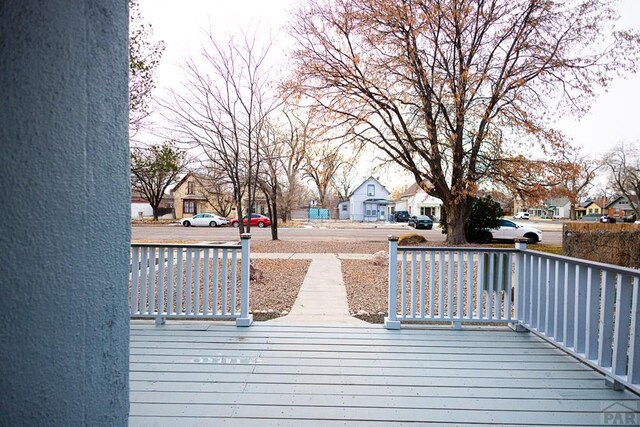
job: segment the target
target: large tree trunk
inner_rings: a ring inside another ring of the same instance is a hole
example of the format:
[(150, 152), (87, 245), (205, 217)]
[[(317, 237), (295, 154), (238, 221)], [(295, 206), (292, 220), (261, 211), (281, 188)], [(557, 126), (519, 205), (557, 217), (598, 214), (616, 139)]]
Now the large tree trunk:
[(153, 214), (153, 219), (154, 221), (158, 221), (159, 215), (159, 205), (150, 205), (152, 206)]
[(466, 244), (467, 242), (465, 234), (465, 225), (471, 213), (471, 203), (466, 202), (460, 203), (443, 202), (443, 206), (446, 212), (446, 218), (447, 232), (446, 243), (450, 245), (459, 245)]

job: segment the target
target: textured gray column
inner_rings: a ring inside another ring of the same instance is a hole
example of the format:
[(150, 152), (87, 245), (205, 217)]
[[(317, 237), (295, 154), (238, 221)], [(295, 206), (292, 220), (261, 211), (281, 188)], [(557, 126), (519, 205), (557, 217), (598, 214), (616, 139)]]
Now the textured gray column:
[(128, 410), (128, 314), (127, 299), (129, 228), (129, 207), (127, 117), (127, 0), (4, 0), (0, 2), (0, 265), (0, 425), (126, 425)]

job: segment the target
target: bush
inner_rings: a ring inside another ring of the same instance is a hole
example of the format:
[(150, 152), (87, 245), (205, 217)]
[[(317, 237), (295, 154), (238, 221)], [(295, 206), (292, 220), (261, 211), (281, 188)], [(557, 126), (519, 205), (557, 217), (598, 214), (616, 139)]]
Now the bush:
[(425, 237), (417, 233), (405, 233), (400, 236), (398, 242), (398, 246), (418, 246), (426, 243), (427, 241)]

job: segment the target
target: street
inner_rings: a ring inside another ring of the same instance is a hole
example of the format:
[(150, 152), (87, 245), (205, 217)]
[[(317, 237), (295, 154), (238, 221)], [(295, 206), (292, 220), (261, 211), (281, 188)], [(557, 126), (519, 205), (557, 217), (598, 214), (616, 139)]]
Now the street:
[[(307, 227), (279, 227), (278, 232), (280, 240), (303, 241), (323, 241), (340, 240), (373, 241), (385, 241), (389, 235), (398, 235), (408, 232), (417, 231), (404, 224), (371, 224), (340, 222), (329, 222), (323, 223), (319, 222)], [(169, 225), (132, 225), (132, 240), (145, 242), (164, 241), (192, 241), (223, 242), (239, 240), (238, 229), (230, 227), (211, 228), (207, 227), (182, 227), (176, 224)], [(543, 231), (543, 239), (542, 244), (557, 245), (562, 244), (562, 222), (548, 221), (521, 221), (526, 225), (537, 228)], [(431, 230), (416, 230), (431, 242), (444, 242), (446, 236), (436, 228)], [(271, 240), (271, 230), (267, 228), (251, 228), (252, 239), (263, 240)]]

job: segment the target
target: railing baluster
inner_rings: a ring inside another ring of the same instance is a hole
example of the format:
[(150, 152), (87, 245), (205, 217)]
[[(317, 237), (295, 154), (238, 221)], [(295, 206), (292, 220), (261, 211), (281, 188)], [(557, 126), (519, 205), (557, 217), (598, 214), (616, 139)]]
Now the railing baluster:
[(615, 375), (619, 375), (623, 376), (627, 374), (627, 363), (629, 339), (629, 326), (631, 319), (631, 302), (633, 291), (633, 287), (629, 275), (618, 275), (616, 304), (615, 311), (615, 324), (613, 349), (612, 372)]
[(476, 315), (478, 319), (484, 318), (483, 295), (484, 294), (483, 283), (485, 272), (485, 252), (479, 250), (478, 257), (478, 268), (476, 284), (476, 297), (477, 311)]
[(426, 270), (426, 251), (421, 251), (420, 272), (420, 319), (424, 319), (425, 315), (425, 311), (426, 301), (425, 302), (426, 294), (425, 290), (426, 280), (425, 274)]
[(546, 299), (547, 303), (545, 305), (545, 332), (547, 336), (554, 336), (554, 323), (555, 301), (555, 276), (551, 266), (551, 260), (547, 259), (545, 262), (545, 267)]
[(587, 288), (586, 277), (587, 277), (583, 268), (579, 264), (576, 268), (576, 273), (575, 282), (576, 286), (575, 293), (575, 297), (574, 332), (574, 350), (578, 353), (585, 353), (585, 337), (586, 315)]
[(407, 252), (406, 250), (402, 252), (401, 275), (401, 309), (400, 314), (401, 318), (405, 318), (406, 314), (406, 280), (407, 258)]
[(232, 256), (231, 263), (231, 314), (238, 315), (237, 308), (237, 250), (233, 249), (231, 253), (231, 258)]
[(445, 299), (444, 290), (444, 278), (446, 273), (445, 264), (445, 251), (440, 251), (438, 271), (439, 273), (439, 283), (438, 306), (438, 318), (442, 319), (445, 318), (444, 311), (444, 303)]
[(186, 272), (186, 286), (185, 291), (186, 295), (185, 314), (193, 314), (192, 305), (192, 271), (193, 263), (192, 261), (193, 249), (187, 247), (186, 254), (186, 260), (185, 264)]
[(596, 274), (597, 280), (594, 279), (592, 268), (588, 268), (587, 273), (587, 292), (586, 301), (587, 305), (586, 310), (586, 328), (585, 357), (590, 360), (597, 360), (598, 348), (598, 334), (599, 336), (598, 323), (599, 308), (600, 278), (601, 272), (599, 269)]
[(640, 351), (640, 281), (639, 277), (634, 277), (631, 287), (633, 287), (632, 296), (631, 312), (630, 331), (629, 354), (628, 379), (632, 384), (640, 384), (640, 354), (638, 354)]
[(200, 282), (201, 284), (200, 275), (200, 259), (201, 261), (200, 253), (200, 249), (195, 249), (194, 254), (194, 262), (193, 260), (194, 268), (194, 275), (193, 296), (194, 294), (193, 303), (193, 314), (200, 314), (200, 293), (201, 289)]
[(430, 251), (430, 267), (429, 290), (429, 315), (431, 319), (435, 319), (435, 310), (434, 306), (436, 286), (435, 271), (436, 273), (435, 251)]
[(141, 272), (140, 285), (140, 308), (139, 312), (142, 314), (148, 314), (147, 305), (147, 276), (149, 265), (149, 260), (148, 255), (149, 251), (147, 247), (142, 248), (141, 255), (141, 263), (140, 268)]
[(504, 292), (504, 303), (506, 307), (503, 317), (509, 320), (513, 319), (512, 312), (512, 302), (513, 290), (512, 273), (513, 257), (512, 253), (507, 253), (507, 265), (505, 269), (507, 271), (506, 284), (506, 288)]
[(555, 265), (555, 305), (554, 336), (557, 342), (563, 342), (564, 338), (565, 310), (565, 304), (564, 300), (566, 283), (565, 278), (566, 263), (556, 260)]
[(219, 276), (219, 272), (220, 256), (219, 251), (216, 247), (213, 251), (213, 283), (212, 311), (214, 315), (218, 315), (222, 313), (218, 309), (219, 297), (219, 289), (221, 285)]
[(131, 305), (130, 314), (139, 314), (140, 312), (139, 302), (140, 282), (141, 263), (140, 258), (140, 248), (134, 247), (132, 250), (131, 275)]
[(177, 294), (176, 292), (177, 306), (176, 313), (182, 316), (183, 312), (183, 290), (184, 268), (186, 267), (184, 264), (184, 255), (185, 257), (184, 249), (180, 249), (176, 251), (177, 253)]
[(221, 281), (222, 284), (221, 289), (221, 315), (228, 315), (227, 306), (228, 281), (227, 269), (228, 257), (228, 250), (223, 248), (222, 252), (222, 256)]
[(454, 287), (455, 280), (454, 276), (455, 272), (455, 252), (452, 250), (449, 251), (448, 262), (447, 288), (448, 302), (448, 318), (453, 320), (454, 314), (454, 295), (455, 285)]
[(209, 314), (209, 303), (210, 281), (209, 267), (210, 261), (210, 256), (209, 249), (205, 248), (203, 252), (203, 262), (204, 266), (203, 271), (202, 285), (203, 293), (203, 302), (202, 306), (203, 308), (202, 312), (205, 316)]
[(564, 308), (565, 318), (563, 334), (565, 346), (572, 349), (574, 345), (574, 324), (575, 316), (574, 318), (575, 308), (575, 287), (576, 266), (568, 263), (565, 268), (565, 291), (564, 296), (565, 310)]
[(162, 315), (164, 312), (164, 303), (165, 283), (164, 276), (165, 254), (165, 248), (159, 246), (158, 251), (158, 284), (157, 288), (158, 296), (158, 300), (157, 309), (158, 317), (156, 320), (157, 325), (162, 322)]
[(410, 288), (411, 295), (410, 298), (411, 303), (410, 310), (410, 314), (411, 318), (415, 318), (416, 314), (416, 302), (417, 297), (416, 288), (416, 283), (417, 261), (417, 252), (413, 251), (411, 254), (411, 270), (410, 281), (411, 279)]
[(458, 270), (457, 303), (457, 317), (461, 319), (464, 317), (463, 304), (463, 297), (465, 277), (464, 270), (464, 263), (465, 253), (461, 251), (458, 251)]
[(539, 313), (538, 309), (540, 302), (540, 284), (539, 280), (540, 272), (540, 258), (537, 256), (532, 256), (531, 261), (531, 268), (530, 275), (532, 286), (530, 295), (531, 299), (531, 324), (537, 331), (539, 327)]
[(545, 260), (541, 256), (538, 259), (538, 289), (537, 287), (538, 292), (537, 313), (536, 315), (538, 324), (537, 328), (539, 332), (544, 333), (546, 332), (546, 322), (545, 324), (546, 314), (547, 299), (546, 297), (547, 293), (546, 270), (546, 264)]
[(489, 265), (484, 267), (489, 270), (489, 274), (486, 275), (487, 285), (487, 319), (493, 319), (493, 293), (495, 292), (497, 283), (495, 283), (496, 271), (495, 260), (496, 262), (496, 254), (490, 253), (488, 258), (489, 262)]
[(466, 300), (467, 306), (467, 318), (471, 319), (473, 316), (473, 273), (475, 269), (474, 264), (475, 253), (471, 251), (467, 253), (466, 265), (467, 275), (467, 296)]
[(149, 255), (149, 272), (148, 277), (149, 283), (147, 288), (148, 292), (148, 310), (146, 314), (153, 315), (155, 311), (155, 304), (156, 282), (156, 273), (155, 269), (156, 259), (156, 248), (150, 248)]
[(612, 366), (612, 353), (614, 314), (614, 308), (616, 292), (616, 275), (607, 271), (602, 271), (602, 279), (600, 301), (600, 309), (601, 313), (599, 325), (598, 364), (604, 368), (608, 368)]
[(173, 267), (174, 263), (174, 250), (170, 246), (167, 250), (167, 257), (168, 261), (167, 270), (167, 314), (175, 314), (174, 305), (174, 292), (176, 288), (176, 281), (174, 278), (174, 271)]

